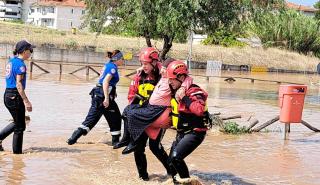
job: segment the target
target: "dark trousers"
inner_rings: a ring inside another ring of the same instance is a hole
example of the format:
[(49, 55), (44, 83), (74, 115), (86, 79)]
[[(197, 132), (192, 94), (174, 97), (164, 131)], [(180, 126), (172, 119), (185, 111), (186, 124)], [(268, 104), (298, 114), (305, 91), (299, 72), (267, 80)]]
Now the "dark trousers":
[(20, 95), (17, 90), (18, 89), (6, 89), (4, 95), (4, 103), (6, 107), (9, 111), (12, 116), (14, 121), (5, 127), (0, 133), (0, 140), (3, 140), (12, 133), (14, 132), (13, 139), (13, 143), (12, 145), (13, 149), (13, 153), (17, 154), (21, 154), (22, 152), (23, 138), (23, 133), (26, 127), (25, 118), (25, 107), (22, 99)]
[(207, 132), (201, 132), (191, 131), (187, 133), (179, 132), (178, 132), (176, 136), (176, 141), (173, 142), (172, 147), (170, 153), (169, 162), (176, 170), (181, 178), (188, 178), (190, 177), (188, 168), (184, 160), (184, 158), (188, 156), (190, 154), (201, 144), (205, 137), (206, 133)]
[[(147, 162), (145, 153), (145, 149), (148, 138), (147, 134), (143, 133), (137, 141), (137, 146), (134, 152), (134, 154), (135, 160), (139, 175), (139, 177), (144, 178), (148, 178), (147, 167)], [(161, 131), (156, 139), (157, 140), (149, 139), (149, 147), (152, 152), (163, 165), (166, 169), (168, 174), (172, 173), (169, 166), (168, 160), (169, 158), (161, 143), (162, 138), (164, 134), (164, 130), (161, 130)]]
[(90, 93), (92, 98), (91, 105), (88, 113), (85, 119), (85, 120), (80, 128), (85, 129), (87, 134), (98, 122), (102, 116), (103, 114), (109, 125), (111, 134), (112, 135), (120, 135), (121, 125), (121, 114), (118, 106), (113, 97), (109, 99), (109, 104), (108, 108), (104, 108), (103, 103), (104, 99), (103, 94), (101, 96), (101, 89), (96, 87)]

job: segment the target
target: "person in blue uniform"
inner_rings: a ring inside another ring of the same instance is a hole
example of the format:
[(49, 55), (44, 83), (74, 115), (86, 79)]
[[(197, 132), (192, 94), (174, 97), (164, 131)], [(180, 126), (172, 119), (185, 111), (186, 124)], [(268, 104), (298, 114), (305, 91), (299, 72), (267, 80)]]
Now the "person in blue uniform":
[(24, 131), (26, 127), (25, 116), (25, 111), (32, 112), (32, 105), (27, 96), (25, 92), (26, 84), (26, 72), (27, 70), (24, 61), (30, 58), (31, 55), (35, 46), (31, 44), (26, 40), (22, 40), (16, 44), (15, 49), (13, 53), (14, 57), (11, 58), (6, 66), (6, 89), (4, 95), (4, 103), (13, 118), (13, 122), (6, 126), (0, 133), (0, 151), (3, 151), (2, 142), (6, 137), (13, 133), (13, 139), (12, 146), (14, 154), (22, 154), (23, 142), (23, 137)]
[(67, 141), (68, 144), (71, 145), (75, 144), (80, 137), (87, 134), (97, 123), (103, 114), (109, 125), (112, 138), (112, 145), (114, 145), (119, 141), (121, 126), (121, 114), (117, 104), (115, 101), (116, 95), (116, 86), (119, 80), (118, 66), (123, 64), (123, 54), (118, 50), (114, 50), (110, 56), (110, 60), (105, 64), (97, 84), (90, 93), (92, 101), (91, 102), (91, 106), (87, 115), (87, 116), (81, 126), (75, 130), (71, 136)]

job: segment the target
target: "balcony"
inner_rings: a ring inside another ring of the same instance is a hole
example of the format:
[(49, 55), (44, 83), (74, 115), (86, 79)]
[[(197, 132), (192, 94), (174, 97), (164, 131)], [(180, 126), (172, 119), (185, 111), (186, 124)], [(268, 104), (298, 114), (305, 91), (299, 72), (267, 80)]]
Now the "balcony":
[(21, 8), (19, 7), (6, 7), (5, 10), (7, 12), (21, 12)]
[(8, 19), (21, 19), (21, 14), (11, 15), (13, 14), (7, 14), (7, 11), (4, 16), (3, 17), (3, 18)]

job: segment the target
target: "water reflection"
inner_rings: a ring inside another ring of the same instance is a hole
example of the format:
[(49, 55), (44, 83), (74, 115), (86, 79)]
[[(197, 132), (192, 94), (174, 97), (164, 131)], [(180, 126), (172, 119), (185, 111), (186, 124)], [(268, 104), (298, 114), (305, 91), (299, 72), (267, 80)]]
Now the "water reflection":
[(24, 169), (26, 166), (24, 162), (23, 157), (22, 155), (14, 155), (8, 154), (8, 158), (7, 155), (5, 158), (4, 156), (0, 157), (0, 166), (1, 166), (0, 170), (0, 174), (1, 180), (0, 178), (0, 183), (14, 185), (18, 185), (23, 184), (23, 182), (26, 178), (24, 171)]

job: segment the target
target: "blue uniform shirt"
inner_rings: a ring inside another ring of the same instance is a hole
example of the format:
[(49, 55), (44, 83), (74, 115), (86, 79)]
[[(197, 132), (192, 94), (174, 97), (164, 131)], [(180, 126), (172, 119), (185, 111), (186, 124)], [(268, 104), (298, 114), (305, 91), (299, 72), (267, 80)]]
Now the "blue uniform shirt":
[(109, 83), (110, 86), (116, 86), (117, 82), (118, 84), (119, 78), (119, 77), (117, 65), (110, 61), (108, 62), (104, 65), (103, 70), (100, 75), (98, 83), (101, 85), (103, 84), (103, 82), (104, 78), (108, 75), (106, 74), (111, 74), (112, 76), (112, 77)]
[(6, 88), (16, 88), (16, 76), (19, 75), (24, 75), (24, 77), (22, 81), (23, 89), (25, 89), (26, 85), (26, 66), (23, 60), (17, 57), (12, 57), (14, 58), (11, 58), (6, 66)]

